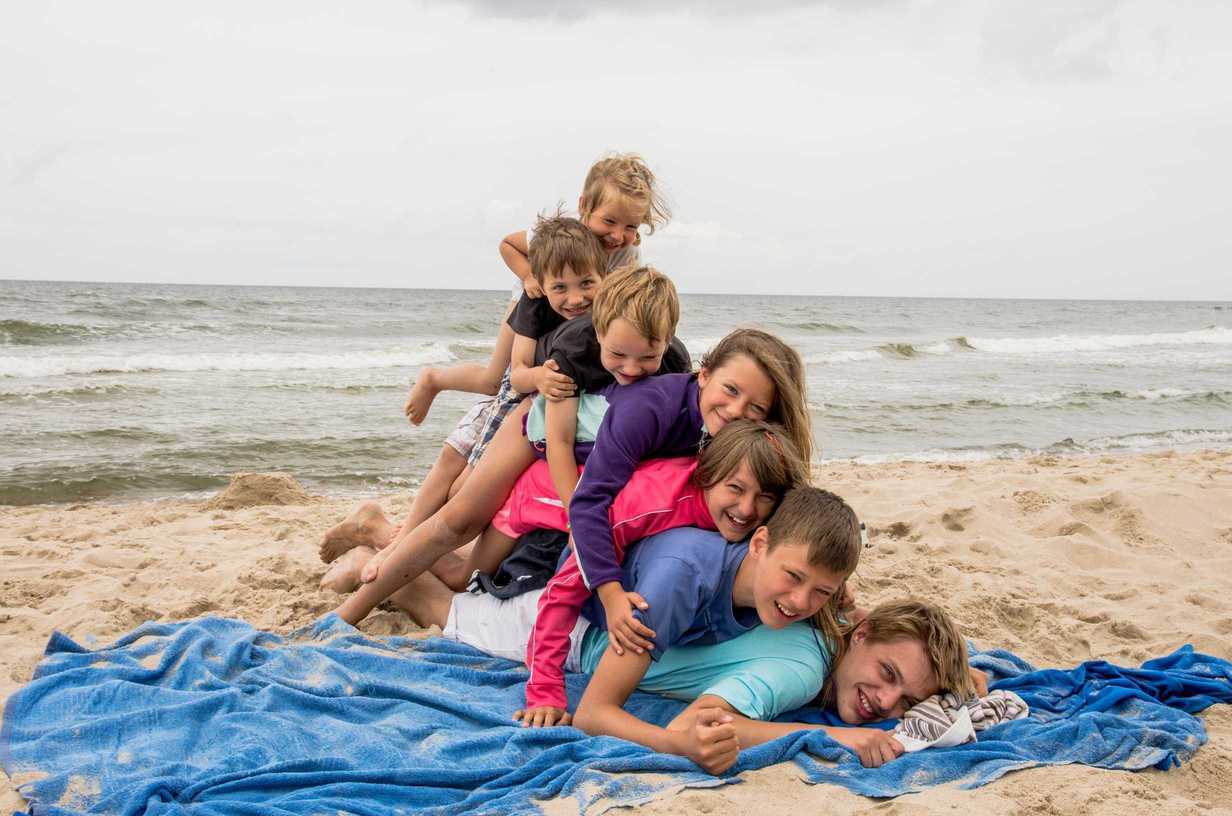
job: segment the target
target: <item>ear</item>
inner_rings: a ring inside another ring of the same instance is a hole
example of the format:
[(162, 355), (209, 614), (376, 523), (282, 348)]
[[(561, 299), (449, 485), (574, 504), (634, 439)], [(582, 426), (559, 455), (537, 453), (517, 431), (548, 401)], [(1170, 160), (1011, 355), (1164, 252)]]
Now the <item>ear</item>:
[(764, 525), (757, 528), (752, 535), (749, 542), (749, 554), (759, 559), (765, 556), (768, 551), (770, 542), (768, 528)]
[(868, 624), (867, 619), (860, 622), (852, 632), (851, 639), (853, 643), (862, 643), (867, 639), (869, 627)]
[(584, 212), (583, 207), (584, 196), (579, 195), (577, 210), (578, 214), (584, 219), (587, 217), (588, 213)]
[(704, 388), (711, 377), (711, 373), (709, 369), (704, 366), (699, 369), (697, 376), (699, 388)]

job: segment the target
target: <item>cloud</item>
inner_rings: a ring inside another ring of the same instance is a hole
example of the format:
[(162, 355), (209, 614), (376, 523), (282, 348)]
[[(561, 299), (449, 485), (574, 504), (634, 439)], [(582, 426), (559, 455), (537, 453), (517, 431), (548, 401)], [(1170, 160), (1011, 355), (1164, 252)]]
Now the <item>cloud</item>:
[(1164, 53), (1166, 18), (1153, 20), (1149, 10), (1120, 0), (1099, 0), (1077, 3), (1066, 0), (1013, 0), (990, 5), (981, 30), (981, 55), (985, 64), (995, 68), (1006, 67), (1029, 79), (1044, 81), (1098, 81), (1124, 74), (1148, 74), (1156, 71)]
[(813, 8), (822, 6), (851, 11), (897, 4), (906, 4), (906, 0), (803, 0), (762, 0), (756, 3), (745, 0), (628, 0), (618, 5), (602, 0), (433, 0), (434, 4), (464, 7), (483, 17), (514, 19), (551, 19), (563, 22), (574, 22), (591, 17), (609, 14), (636, 15), (657, 15), (679, 13), (687, 13), (710, 17), (761, 16), (799, 8)]

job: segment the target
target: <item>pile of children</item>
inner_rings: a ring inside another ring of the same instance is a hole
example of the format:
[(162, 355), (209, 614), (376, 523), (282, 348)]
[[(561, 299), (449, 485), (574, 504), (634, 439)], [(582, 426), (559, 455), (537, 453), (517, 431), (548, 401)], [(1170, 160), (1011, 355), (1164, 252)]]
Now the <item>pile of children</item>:
[[(504, 239), (500, 253), (520, 281), (489, 364), (422, 370), (405, 405), (410, 422), (421, 423), (439, 390), (454, 389), (486, 394), (452, 432), (402, 524), (394, 525), (370, 502), (324, 535), (320, 556), (334, 564), (321, 583), (348, 595), (337, 614), (354, 625), (387, 598), (424, 626), (438, 624), (446, 637), (528, 664), (526, 707), (511, 714), (526, 726), (574, 725), (589, 733), (613, 735), (690, 758), (714, 774), (733, 765), (740, 749), (804, 728), (822, 728), (873, 767), (900, 755), (904, 747), (889, 732), (860, 725), (900, 716), (912, 705), (943, 690), (968, 697), (977, 681), (967, 669), (965, 642), (948, 616), (934, 605), (909, 600), (859, 611), (846, 587), (862, 550), (859, 520), (842, 498), (808, 484), (812, 439), (802, 363), (796, 352), (772, 334), (753, 329), (734, 330), (704, 356), (698, 369), (674, 334), (681, 309), (671, 280), (639, 259), (640, 228), (652, 234), (669, 216), (653, 175), (637, 155), (615, 155), (595, 163), (586, 178), (575, 219), (558, 213)], [(635, 688), (693, 701), (666, 728), (642, 722), (621, 707)], [(847, 728), (770, 721), (816, 699), (835, 709)], [(564, 671), (592, 674), (575, 713), (568, 713)]]

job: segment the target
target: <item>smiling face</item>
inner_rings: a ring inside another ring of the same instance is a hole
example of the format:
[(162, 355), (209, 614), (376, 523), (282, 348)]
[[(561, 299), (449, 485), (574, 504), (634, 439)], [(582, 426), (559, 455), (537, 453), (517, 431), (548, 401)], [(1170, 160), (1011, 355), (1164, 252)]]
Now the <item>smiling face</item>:
[(699, 407), (706, 430), (711, 434), (716, 434), (729, 422), (735, 419), (766, 420), (777, 396), (774, 384), (757, 363), (746, 355), (736, 354), (712, 370), (703, 367), (698, 374), (699, 396)]
[(839, 590), (847, 576), (810, 563), (808, 559), (809, 546), (805, 544), (784, 543), (770, 549), (768, 528), (760, 527), (750, 540), (747, 561), (752, 559), (753, 567), (751, 592), (753, 603), (763, 624), (775, 629), (783, 628), (793, 622), (811, 617)]
[[(608, 186), (599, 205), (581, 220), (600, 240), (604, 249), (609, 255), (625, 246), (631, 245), (636, 241), (639, 227), (646, 217), (646, 208), (644, 204), (630, 199), (620, 194), (614, 187)], [(582, 200), (579, 198), (579, 212), (583, 212)]]
[(604, 334), (596, 336), (600, 349), (600, 363), (620, 385), (626, 385), (657, 372), (667, 345), (667, 341), (650, 341), (628, 320), (619, 317), (612, 320)]
[(901, 717), (911, 706), (940, 691), (935, 674), (921, 642), (913, 638), (904, 638), (883, 642), (870, 642), (867, 637), (867, 624), (862, 624), (851, 635), (850, 647), (834, 670), (834, 683), (836, 706), (839, 715), (845, 723), (860, 724)]
[(593, 270), (582, 269), (577, 273), (571, 265), (565, 264), (560, 275), (546, 276), (543, 282), (543, 288), (551, 308), (567, 320), (580, 316), (589, 312), (595, 293), (600, 282), (600, 276)]
[(724, 539), (730, 542), (741, 541), (757, 528), (762, 525), (773, 511), (778, 499), (774, 494), (762, 490), (747, 462), (742, 460), (734, 471), (705, 489), (705, 499), (717, 529)]

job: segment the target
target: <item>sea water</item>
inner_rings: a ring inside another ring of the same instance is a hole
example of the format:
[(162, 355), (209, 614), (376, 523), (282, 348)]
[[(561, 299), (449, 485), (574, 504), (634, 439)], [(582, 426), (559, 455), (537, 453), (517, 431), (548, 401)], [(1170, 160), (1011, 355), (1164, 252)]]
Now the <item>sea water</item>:
[[(406, 489), (418, 483), (473, 396), (443, 393), (423, 426), (411, 427), (401, 413), (407, 392), (421, 366), (487, 360), (508, 292), (446, 290), (249, 287), (0, 281), (0, 504), (18, 504), (192, 494), (217, 490), (234, 471), (290, 471), (311, 490), (336, 495), (362, 495)], [(778, 334), (796, 348), (806, 362), (808, 398), (822, 459), (962, 461), (1047, 453), (1065, 455), (1232, 446), (1232, 303), (683, 295), (680, 335), (696, 359), (734, 327), (753, 326)]]

